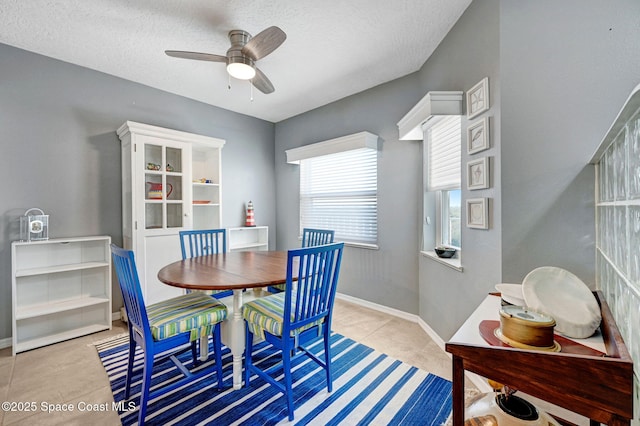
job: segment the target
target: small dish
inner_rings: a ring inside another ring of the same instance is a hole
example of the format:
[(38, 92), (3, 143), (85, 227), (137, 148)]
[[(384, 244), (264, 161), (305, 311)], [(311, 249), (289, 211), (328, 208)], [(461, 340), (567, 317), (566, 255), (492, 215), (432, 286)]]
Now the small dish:
[(457, 250), (455, 248), (445, 247), (435, 247), (434, 251), (435, 251), (436, 255), (441, 258), (452, 258), (455, 254)]

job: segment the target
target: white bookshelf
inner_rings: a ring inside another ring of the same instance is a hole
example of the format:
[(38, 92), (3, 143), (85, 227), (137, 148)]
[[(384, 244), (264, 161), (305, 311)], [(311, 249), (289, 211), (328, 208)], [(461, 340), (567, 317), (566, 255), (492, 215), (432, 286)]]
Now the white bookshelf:
[(257, 226), (255, 227), (233, 227), (227, 229), (227, 245), (228, 251), (256, 251), (263, 250), (265, 251), (269, 249), (268, 230), (268, 226)]
[(111, 265), (110, 244), (112, 239), (108, 236), (51, 239), (33, 242), (12, 242), (12, 332), (13, 354), (84, 335), (111, 328)]

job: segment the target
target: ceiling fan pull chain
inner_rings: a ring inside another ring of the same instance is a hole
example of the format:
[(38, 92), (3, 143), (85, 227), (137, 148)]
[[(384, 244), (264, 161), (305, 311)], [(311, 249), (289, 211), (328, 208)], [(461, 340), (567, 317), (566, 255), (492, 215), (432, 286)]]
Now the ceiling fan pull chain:
[(229, 73), (228, 76), (228, 90), (231, 90), (231, 77)]
[(252, 103), (254, 99), (253, 96), (253, 85), (251, 81), (249, 81), (250, 87), (250, 100)]

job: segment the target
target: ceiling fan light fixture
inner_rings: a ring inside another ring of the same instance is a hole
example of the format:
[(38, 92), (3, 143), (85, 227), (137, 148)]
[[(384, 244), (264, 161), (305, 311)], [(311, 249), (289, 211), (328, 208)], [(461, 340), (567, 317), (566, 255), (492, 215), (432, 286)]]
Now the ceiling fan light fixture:
[(244, 80), (249, 80), (253, 78), (256, 74), (255, 68), (250, 65), (240, 62), (230, 63), (227, 66), (227, 70), (229, 74), (233, 77), (237, 79)]
[(231, 84), (231, 77), (241, 80), (251, 80), (251, 89), (255, 88), (265, 94), (274, 92), (274, 86), (262, 71), (256, 67), (255, 62), (271, 53), (285, 41), (286, 35), (281, 29), (275, 26), (271, 26), (260, 32), (255, 37), (243, 30), (231, 30), (228, 34), (231, 45), (225, 56), (215, 54), (185, 51), (169, 50), (164, 51), (169, 56), (187, 59), (226, 63), (229, 80), (229, 89)]

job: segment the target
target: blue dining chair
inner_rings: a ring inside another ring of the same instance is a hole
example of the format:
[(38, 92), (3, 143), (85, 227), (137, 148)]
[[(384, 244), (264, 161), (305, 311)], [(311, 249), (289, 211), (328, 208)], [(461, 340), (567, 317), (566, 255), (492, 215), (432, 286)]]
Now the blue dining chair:
[[(302, 238), (302, 248), (333, 243), (335, 231), (333, 230), (324, 229), (304, 228)], [(272, 293), (277, 293), (285, 290), (285, 285), (283, 284), (268, 286), (268, 291)]]
[[(180, 231), (179, 234), (181, 246), (182, 258), (183, 260), (195, 257), (226, 252), (226, 229), (210, 229), (206, 230), (194, 230)], [(233, 294), (233, 290), (198, 290), (201, 292), (212, 296), (219, 299)]]
[[(331, 329), (331, 322), (341, 262), (344, 242), (326, 245), (290, 250), (288, 255), (285, 291), (267, 296), (244, 304), (242, 314), (246, 324), (246, 338), (244, 378), (245, 386), (249, 386), (251, 374), (255, 373), (286, 396), (289, 422), (294, 419), (294, 407), (292, 387), (292, 361), (304, 355), (308, 356), (326, 371), (327, 391), (332, 392), (331, 353), (329, 340)], [(282, 361), (264, 370), (252, 363), (252, 357), (254, 334), (263, 338), (281, 352)], [(324, 349), (322, 359), (307, 349), (306, 345), (319, 338), (323, 339)], [(279, 382), (274, 376), (282, 370), (284, 377), (283, 382)]]
[(334, 236), (335, 232), (334, 230), (322, 229), (304, 228), (302, 238), (302, 247), (311, 247), (313, 246), (329, 244), (334, 242)]
[[(222, 388), (222, 371), (220, 322), (227, 318), (227, 307), (216, 299), (204, 294), (196, 292), (180, 296), (147, 306), (144, 302), (133, 252), (111, 244), (111, 250), (117, 277), (121, 288), (128, 320), (129, 340), (129, 351), (125, 387), (125, 400), (129, 399), (132, 379), (136, 347), (140, 346), (143, 354), (142, 377), (142, 385), (139, 405), (138, 424), (143, 426), (145, 418), (148, 401), (158, 396), (163, 395), (190, 382), (198, 380), (215, 372), (218, 390)], [(191, 372), (175, 357), (181, 353), (191, 349), (194, 366), (201, 366), (197, 359), (195, 342), (201, 337), (213, 334), (214, 355), (215, 361), (214, 365), (202, 369), (197, 372)], [(185, 377), (172, 382), (168, 385), (150, 392), (154, 361), (160, 362), (169, 358)]]

